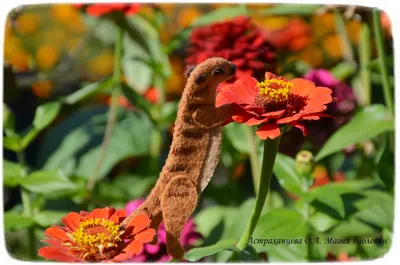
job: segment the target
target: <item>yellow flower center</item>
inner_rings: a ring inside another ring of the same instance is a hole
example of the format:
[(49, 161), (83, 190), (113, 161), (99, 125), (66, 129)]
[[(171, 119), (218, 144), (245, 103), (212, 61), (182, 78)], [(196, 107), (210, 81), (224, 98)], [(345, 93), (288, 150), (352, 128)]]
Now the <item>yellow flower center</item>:
[[(82, 252), (82, 259), (87, 260), (96, 261), (108, 259), (118, 253), (118, 248), (122, 242), (121, 235), (126, 231), (120, 230), (120, 226), (111, 221), (101, 218), (96, 218), (94, 219), (88, 220), (81, 222), (79, 227), (72, 233), (71, 238), (75, 242), (75, 246), (71, 246), (71, 250), (74, 250)], [(65, 244), (69, 246), (69, 243)]]
[(259, 88), (259, 94), (263, 97), (267, 104), (268, 103), (280, 103), (285, 102), (290, 98), (288, 97), (292, 94), (292, 90), (294, 86), (291, 82), (286, 81), (277, 79), (270, 79), (262, 82), (256, 83)]

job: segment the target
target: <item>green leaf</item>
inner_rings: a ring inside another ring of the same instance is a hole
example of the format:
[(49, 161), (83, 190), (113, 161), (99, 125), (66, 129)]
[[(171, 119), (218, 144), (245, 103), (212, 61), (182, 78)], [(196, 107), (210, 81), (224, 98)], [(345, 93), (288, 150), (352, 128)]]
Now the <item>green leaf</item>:
[(272, 16), (272, 15), (276, 16), (299, 15), (306, 16), (315, 14), (315, 12), (322, 6), (320, 5), (316, 5), (296, 4), (280, 4), (273, 7), (268, 8), (259, 12), (260, 14), (265, 15)]
[[(149, 190), (150, 190), (157, 180), (157, 176), (143, 176), (128, 174), (123, 174), (117, 176), (113, 182), (103, 181), (98, 183), (98, 190), (95, 195), (99, 199), (106, 202), (125, 202), (131, 200), (135, 198), (139, 198), (144, 197)], [(120, 192), (115, 192), (117, 190)]]
[(4, 214), (4, 225), (5, 231), (16, 231), (32, 227), (34, 225), (34, 221), (32, 219), (23, 216), (18, 213), (9, 211)]
[(379, 58), (376, 58), (372, 60), (368, 63), (367, 68), (367, 69), (372, 70), (380, 71), (379, 64)]
[(33, 121), (33, 125), (36, 129), (41, 130), (47, 127), (57, 116), (61, 108), (61, 103), (59, 102), (51, 102), (40, 106), (36, 109), (35, 116)]
[(21, 166), (19, 164), (5, 160), (3, 160), (3, 184), (8, 187), (14, 187), (20, 184), (23, 179), (24, 179), (23, 174), (23, 170)]
[(371, 226), (365, 223), (354, 218), (351, 218), (347, 220), (343, 220), (336, 225), (333, 229), (329, 231), (331, 235), (335, 238), (351, 237), (358, 236), (363, 236), (372, 234), (376, 232), (376, 230)]
[[(235, 123), (231, 123), (225, 126), (224, 127), (224, 134), (226, 137), (231, 143), (236, 150), (242, 153), (247, 154), (249, 153), (249, 145), (245, 126)], [(260, 145), (261, 142), (258, 137), (255, 137), (257, 142), (258, 143), (255, 144)]]
[(232, 239), (227, 239), (225, 240), (219, 241), (219, 242), (213, 245), (205, 247), (198, 248), (194, 248), (187, 252), (184, 257), (186, 260), (194, 262), (200, 260), (201, 258), (213, 255), (221, 251), (226, 250), (235, 251), (237, 250), (236, 245), (237, 241)]
[(354, 217), (366, 223), (371, 224), (382, 229), (385, 228), (391, 229), (393, 225), (394, 215), (394, 197), (386, 192), (375, 190), (368, 190), (362, 193), (365, 197), (365, 198), (355, 202), (354, 204), (357, 209), (359, 209), (354, 215)]
[(278, 153), (275, 162), (274, 167), (274, 171), (273, 171), (276, 176), (281, 187), (287, 191), (292, 193), (296, 195), (303, 196), (303, 189), (307, 188), (304, 177), (296, 172), (296, 163), (294, 159), (288, 156)]
[(393, 164), (394, 166), (394, 158), (395, 160), (394, 153), (390, 151), (392, 150), (390, 149), (394, 150), (394, 148), (390, 143), (388, 135), (387, 134), (385, 138), (384, 143), (381, 143), (381, 147), (379, 147), (383, 149), (378, 151), (381, 151), (375, 157), (375, 162), (377, 165), (378, 176), (387, 187), (391, 189), (394, 187), (394, 182), (395, 174)]
[(239, 261), (239, 262), (242, 261), (248, 262), (253, 261), (260, 261), (260, 259), (257, 252), (253, 246), (249, 245), (247, 245), (245, 249), (245, 250), (233, 254), (231, 260), (230, 258), (230, 262)]
[(133, 89), (125, 85), (123, 85), (121, 86), (123, 95), (125, 96), (132, 105), (132, 106), (136, 106), (140, 108), (142, 110), (150, 117), (151, 117), (151, 110), (152, 106), (150, 102), (142, 95), (137, 92)]
[(21, 139), (19, 135), (10, 135), (12, 136), (7, 136), (3, 138), (3, 144), (5, 148), (11, 150), (15, 152), (17, 152), (21, 150)]
[(161, 106), (161, 108), (160, 119), (158, 119), (160, 124), (169, 124), (173, 123), (176, 119), (179, 103), (180, 102), (172, 101), (171, 102), (167, 102)]
[(37, 171), (32, 173), (26, 178), (24, 180), (21, 184), (24, 188), (32, 192), (45, 195), (48, 197), (56, 197), (74, 192), (77, 190), (77, 186), (71, 182), (67, 179), (59, 175), (58, 171)]
[(295, 59), (296, 60), (292, 60), (287, 63), (285, 63), (280, 71), (279, 75), (283, 76), (285, 74), (294, 74), (297, 76), (302, 76), (306, 74), (310, 69), (311, 71), (311, 66), (303, 60)]
[(336, 219), (322, 212), (317, 211), (310, 219), (310, 223), (314, 228), (316, 231), (320, 232), (324, 232), (330, 229), (340, 222)]
[[(117, 163), (126, 158), (137, 156), (144, 156), (149, 154), (151, 141), (152, 129), (152, 125), (149, 119), (143, 114), (123, 111), (120, 116), (120, 117), (115, 125), (108, 149), (102, 164), (100, 168), (98, 177), (103, 178)], [(99, 157), (101, 149), (101, 145), (99, 145), (84, 154), (81, 159), (76, 173), (81, 176), (88, 176), (92, 174), (93, 170), (93, 165), (95, 165)]]
[(208, 237), (211, 233), (214, 228), (222, 221), (223, 221), (225, 213), (227, 211), (231, 213), (232, 208), (230, 208), (222, 206), (212, 206), (206, 208), (200, 212), (194, 217), (194, 221), (196, 225), (196, 230), (205, 237)]
[(252, 214), (255, 203), (255, 198), (252, 198), (248, 199), (242, 203), (234, 216), (232, 216), (233, 220), (232, 225), (229, 226), (229, 229), (226, 230), (227, 233), (224, 234), (224, 238), (239, 238), (242, 234), (248, 223), (248, 220)]
[(3, 128), (6, 132), (8, 130), (10, 131), (14, 131), (15, 127), (15, 117), (13, 113), (4, 102), (3, 105)]
[(320, 160), (325, 157), (343, 149), (352, 144), (371, 139), (386, 131), (394, 131), (394, 122), (387, 110), (383, 105), (376, 104), (365, 108), (355, 115), (352, 120), (334, 133), (328, 140), (316, 156), (316, 160)]
[(113, 81), (115, 81), (111, 78), (108, 78), (108, 79), (92, 83), (89, 84), (74, 92), (63, 98), (63, 102), (67, 104), (72, 105), (77, 103), (80, 101), (100, 92), (105, 89), (109, 87), (113, 86)]
[[(307, 250), (307, 245), (303, 242), (309, 233), (309, 225), (300, 214), (293, 210), (285, 208), (281, 208), (279, 209), (273, 209), (262, 215), (258, 222), (257, 226), (249, 243), (259, 252), (268, 252), (269, 261), (294, 261), (298, 262), (306, 259), (308, 255)], [(290, 240), (302, 240), (302, 242), (297, 244), (284, 242), (278, 244), (263, 242), (264, 239), (269, 240), (279, 239)]]
[(311, 202), (315, 200), (318, 201), (313, 203), (318, 211), (322, 211), (327, 214), (333, 218), (337, 219), (341, 219), (345, 217), (345, 205), (343, 200), (342, 195), (349, 193), (351, 194), (357, 193), (362, 189), (362, 185), (360, 183), (358, 188), (350, 185), (346, 182), (347, 183), (330, 183), (326, 185), (322, 186), (316, 187), (306, 194), (304, 198), (308, 201)]
[(338, 64), (330, 70), (330, 71), (335, 78), (342, 81), (351, 76), (355, 73), (357, 69), (357, 65), (354, 63), (347, 62), (343, 62)]
[(22, 135), (21, 148), (21, 150), (24, 150), (36, 137), (40, 132), (40, 130), (36, 128), (32, 127), (30, 129), (26, 131), (27, 132)]
[(124, 36), (123, 43), (124, 54), (123, 56), (122, 67), (126, 77), (126, 81), (129, 86), (132, 87), (139, 92), (143, 92), (150, 87), (152, 80), (153, 73), (153, 69), (146, 63), (143, 61), (150, 61), (151, 56), (146, 53), (138, 44), (126, 35)]
[(67, 213), (68, 212), (50, 211), (42, 211), (40, 212), (35, 214), (33, 218), (34, 221), (39, 225), (43, 227), (48, 227), (52, 225), (61, 224), (61, 218), (65, 217)]
[[(47, 169), (55, 170), (60, 168), (65, 170), (72, 165), (75, 165), (74, 171), (69, 173), (86, 178), (93, 173), (93, 168), (97, 161), (103, 139), (107, 121), (107, 112), (108, 108), (100, 107), (94, 108), (85, 108), (74, 113), (52, 128), (46, 135), (40, 147), (37, 164), (37, 167), (43, 167)], [(116, 123), (110, 140), (109, 149), (101, 166), (99, 177), (104, 177), (118, 162), (129, 157), (141, 156), (145, 156), (149, 154), (153, 125), (147, 116), (143, 113), (139, 111), (132, 112), (119, 108), (117, 114)]]
[(191, 27), (195, 27), (220, 22), (226, 19), (234, 18), (238, 16), (244, 15), (248, 15), (248, 12), (246, 6), (241, 4), (231, 7), (229, 7), (219, 8), (213, 11), (209, 12), (195, 20), (194, 21), (191, 26)]

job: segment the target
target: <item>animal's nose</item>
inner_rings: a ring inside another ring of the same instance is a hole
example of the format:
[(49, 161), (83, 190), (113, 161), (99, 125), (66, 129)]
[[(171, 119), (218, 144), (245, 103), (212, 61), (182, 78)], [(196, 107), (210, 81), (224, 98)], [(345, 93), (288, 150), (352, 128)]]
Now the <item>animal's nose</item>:
[(236, 73), (236, 65), (232, 63), (231, 64), (231, 73), (232, 75)]

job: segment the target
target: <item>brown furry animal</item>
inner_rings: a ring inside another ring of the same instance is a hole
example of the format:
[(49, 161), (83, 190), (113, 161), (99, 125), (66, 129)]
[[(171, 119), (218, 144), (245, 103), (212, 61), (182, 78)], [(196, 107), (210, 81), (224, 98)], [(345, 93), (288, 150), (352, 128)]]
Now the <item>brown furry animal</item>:
[[(151, 227), (157, 230), (160, 224), (164, 219), (167, 236), (167, 251), (175, 259), (179, 260), (183, 258), (184, 250), (180, 243), (180, 232), (197, 205), (198, 194), (202, 192), (209, 182), (219, 161), (222, 139), (221, 125), (229, 116), (234, 106), (229, 104), (215, 108), (216, 92), (217, 85), (233, 76), (236, 70), (236, 66), (223, 58), (211, 58), (194, 67), (187, 72), (188, 80), (182, 95), (176, 120), (172, 143), (168, 157), (155, 186), (144, 203), (125, 220), (122, 225), (126, 226), (133, 217), (141, 213), (147, 213), (152, 220)], [(152, 243), (157, 244), (157, 236)]]

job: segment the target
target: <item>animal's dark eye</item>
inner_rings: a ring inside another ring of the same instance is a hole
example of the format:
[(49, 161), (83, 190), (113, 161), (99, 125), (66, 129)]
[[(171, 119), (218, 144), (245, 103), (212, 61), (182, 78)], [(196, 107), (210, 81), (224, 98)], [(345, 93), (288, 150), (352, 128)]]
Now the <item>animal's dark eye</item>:
[(219, 67), (217, 68), (213, 71), (214, 76), (215, 75), (220, 75), (224, 74), (224, 69), (221, 67)]
[(196, 85), (198, 85), (204, 82), (205, 81), (207, 76), (204, 74), (197, 76), (195, 80)]

